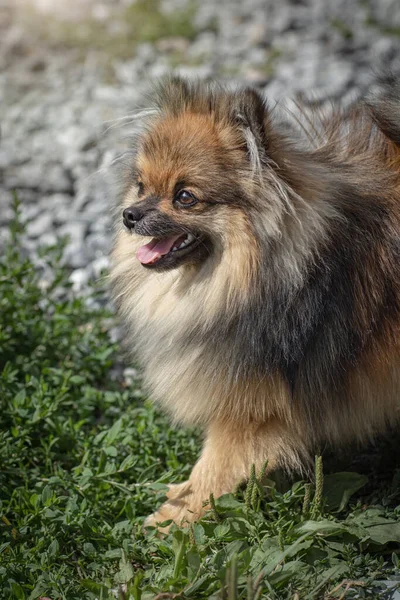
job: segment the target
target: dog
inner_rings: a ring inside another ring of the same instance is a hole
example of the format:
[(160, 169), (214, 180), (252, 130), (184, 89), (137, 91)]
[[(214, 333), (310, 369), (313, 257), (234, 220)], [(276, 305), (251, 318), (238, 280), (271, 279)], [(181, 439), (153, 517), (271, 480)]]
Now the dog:
[(258, 469), (268, 460), (267, 472), (280, 468), (302, 471), (317, 448), (365, 442), (398, 422), (400, 401), (400, 84), (391, 76), (373, 93), (344, 110), (335, 108), (328, 113), (308, 105), (284, 114), (268, 104), (254, 88), (231, 89), (215, 84), (172, 78), (160, 82), (153, 95), (153, 107), (144, 114), (131, 159), (126, 166), (112, 259), (112, 279), (115, 300), (127, 327), (129, 344), (140, 361), (147, 390), (178, 423), (200, 426), (205, 432), (204, 448), (187, 482), (169, 487), (166, 502), (145, 522), (148, 527), (170, 519), (180, 525), (198, 519), (205, 511), (204, 500), (231, 492), (248, 477), (252, 464)]

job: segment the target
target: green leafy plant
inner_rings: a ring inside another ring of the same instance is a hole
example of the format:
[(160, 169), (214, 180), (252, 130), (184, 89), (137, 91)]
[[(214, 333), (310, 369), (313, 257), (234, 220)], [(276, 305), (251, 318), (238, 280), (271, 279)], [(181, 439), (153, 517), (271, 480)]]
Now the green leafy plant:
[(108, 335), (114, 319), (106, 310), (89, 308), (86, 298), (74, 298), (68, 279), (69, 273), (62, 265), (62, 244), (42, 252), (33, 261), (23, 254), (20, 243), (23, 232), (15, 202), (16, 217), (10, 227), (10, 242), (0, 257), (0, 597), (6, 599), (94, 599), (147, 600), (159, 598), (250, 600), (263, 599), (382, 598), (388, 579), (395, 585), (399, 575), (400, 507), (396, 506), (398, 483), (385, 490), (373, 489), (374, 504), (356, 497), (368, 480), (357, 473), (337, 473), (323, 476), (322, 459), (317, 457), (313, 483), (299, 481), (281, 488), (273, 480), (264, 478), (265, 466), (258, 474), (253, 467), (246, 487), (236, 493), (209, 499), (211, 509), (202, 520), (183, 530), (173, 526), (168, 536), (159, 536), (156, 530), (142, 531), (143, 519), (163, 500), (167, 482), (186, 479), (200, 449), (196, 432), (172, 428), (144, 397), (138, 380), (128, 386), (113, 374), (119, 351)]

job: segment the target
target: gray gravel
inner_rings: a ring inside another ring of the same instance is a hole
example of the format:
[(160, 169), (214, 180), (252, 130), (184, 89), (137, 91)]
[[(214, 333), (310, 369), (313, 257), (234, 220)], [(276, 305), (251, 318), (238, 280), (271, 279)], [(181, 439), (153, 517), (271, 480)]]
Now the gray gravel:
[[(54, 30), (54, 23), (77, 27), (83, 22), (104, 27), (107, 34), (118, 38), (124, 25), (121, 14), (132, 1), (71, 0), (63, 4), (42, 0), (0, 0), (0, 87), (1, 109), (0, 172), (0, 246), (6, 235), (13, 189), (17, 190), (28, 224), (25, 242), (28, 251), (53, 242), (58, 235), (69, 235), (65, 259), (70, 268), (74, 289), (82, 291), (90, 279), (99, 276), (107, 266), (111, 240), (111, 214), (114, 194), (109, 164), (128, 145), (129, 129), (115, 124), (135, 107), (153, 79), (173, 71), (192, 77), (213, 77), (254, 84), (273, 100), (313, 89), (315, 97), (348, 100), (365, 91), (382, 65), (400, 73), (400, 3), (396, 0), (372, 0), (368, 3), (354, 0), (224, 0), (202, 0), (190, 16), (190, 25), (196, 32), (187, 39), (185, 30), (151, 41), (140, 41), (120, 57), (115, 52), (65, 43), (63, 35), (56, 41), (46, 34)], [(191, 4), (191, 0), (159, 0), (163, 14), (172, 15)], [(47, 28), (37, 26), (37, 15)], [(32, 11), (32, 1), (39, 7)]]

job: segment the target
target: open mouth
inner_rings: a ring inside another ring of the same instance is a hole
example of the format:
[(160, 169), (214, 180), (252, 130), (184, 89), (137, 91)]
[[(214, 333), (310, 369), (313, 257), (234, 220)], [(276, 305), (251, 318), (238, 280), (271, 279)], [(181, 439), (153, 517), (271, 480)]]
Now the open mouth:
[(148, 243), (140, 247), (135, 255), (141, 263), (146, 266), (154, 265), (166, 258), (177, 258), (182, 255), (185, 255), (200, 244), (202, 240), (190, 233), (184, 233), (160, 239), (158, 238), (154, 238)]

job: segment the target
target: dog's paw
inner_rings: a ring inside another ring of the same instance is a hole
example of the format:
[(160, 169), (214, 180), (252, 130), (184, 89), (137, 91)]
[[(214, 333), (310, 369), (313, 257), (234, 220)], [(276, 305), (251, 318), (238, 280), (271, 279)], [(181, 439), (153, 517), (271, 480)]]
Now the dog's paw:
[(144, 523), (144, 527), (157, 527), (160, 533), (168, 533), (171, 524), (165, 527), (159, 527), (158, 524), (171, 520), (179, 526), (186, 526), (190, 523), (200, 518), (204, 512), (202, 504), (202, 500), (196, 497), (189, 482), (185, 482), (181, 484), (171, 484), (166, 495), (168, 499), (158, 510), (147, 518)]
[(143, 529), (145, 530), (150, 527), (153, 527), (157, 529), (159, 533), (167, 534), (172, 524), (171, 523), (164, 527), (161, 527), (159, 524), (167, 520), (160, 514), (160, 511), (157, 511), (146, 518), (143, 525)]

